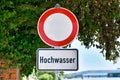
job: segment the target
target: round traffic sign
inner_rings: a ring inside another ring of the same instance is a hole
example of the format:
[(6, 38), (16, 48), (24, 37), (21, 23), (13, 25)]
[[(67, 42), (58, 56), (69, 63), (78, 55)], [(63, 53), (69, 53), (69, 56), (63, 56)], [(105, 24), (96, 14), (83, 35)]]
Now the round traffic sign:
[(60, 7), (58, 8), (53, 8), (49, 9), (43, 13), (39, 19), (37, 28), (38, 32), (38, 33), (41, 38), (47, 45), (54, 46), (54, 47), (57, 46), (64, 46), (70, 43), (76, 36), (78, 32), (79, 25), (77, 19), (73, 13), (67, 9)]

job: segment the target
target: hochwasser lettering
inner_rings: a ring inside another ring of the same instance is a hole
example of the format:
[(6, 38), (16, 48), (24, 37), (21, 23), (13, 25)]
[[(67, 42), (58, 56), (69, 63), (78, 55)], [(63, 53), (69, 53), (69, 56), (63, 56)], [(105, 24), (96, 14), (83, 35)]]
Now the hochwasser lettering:
[(50, 58), (46, 58), (42, 56), (40, 56), (40, 63), (75, 63), (75, 58), (55, 58), (51, 56)]

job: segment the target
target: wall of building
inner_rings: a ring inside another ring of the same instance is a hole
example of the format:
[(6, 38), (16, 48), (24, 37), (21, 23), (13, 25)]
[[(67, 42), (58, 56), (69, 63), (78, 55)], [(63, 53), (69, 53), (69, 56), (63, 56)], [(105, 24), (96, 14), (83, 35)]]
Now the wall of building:
[(0, 80), (19, 80), (19, 69), (17, 68), (4, 69), (4, 68), (6, 65), (6, 63), (2, 60), (0, 60)]

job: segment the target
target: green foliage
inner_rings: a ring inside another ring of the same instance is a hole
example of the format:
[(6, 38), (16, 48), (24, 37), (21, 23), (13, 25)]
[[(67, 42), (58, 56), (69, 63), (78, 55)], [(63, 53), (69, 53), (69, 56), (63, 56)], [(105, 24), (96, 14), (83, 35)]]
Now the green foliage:
[[(84, 45), (89, 48), (91, 45), (92, 47), (92, 45), (97, 47), (98, 48), (102, 49), (102, 51), (101, 51), (105, 56), (107, 61), (108, 60), (114, 60), (112, 61), (116, 62), (116, 59), (119, 57), (120, 49), (117, 48), (120, 46), (120, 41), (117, 41), (117, 40), (120, 36), (120, 6), (119, 8), (120, 2), (117, 0), (112, 1), (114, 0), (107, 1), (109, 0), (89, 0), (91, 1), (86, 1), (85, 4), (81, 4), (84, 2), (80, 2), (79, 5), (79, 10), (81, 10), (80, 13), (77, 14), (81, 15), (79, 17), (80, 28), (79, 35), (79, 40), (83, 41)], [(97, 42), (100, 44), (95, 44), (95, 42)]]
[[(0, 3), (0, 53), (0, 58), (4, 59), (11, 60), (10, 66), (16, 66), (20, 68), (22, 74), (29, 75), (36, 64), (36, 57), (35, 59), (37, 47), (38, 48), (46, 48), (50, 46), (48, 46), (42, 42), (38, 35), (37, 30), (37, 22), (41, 14), (46, 10), (50, 8), (55, 6), (56, 3), (58, 3), (63, 7), (67, 8), (73, 12), (77, 17), (79, 21), (80, 26), (79, 29), (79, 33), (78, 37), (80, 41), (82, 41), (84, 45), (88, 48), (92, 46), (97, 46), (95, 47), (99, 48), (103, 50), (101, 51), (105, 56), (107, 60), (111, 60), (116, 61), (116, 60), (119, 56), (120, 50), (119, 45), (120, 47), (120, 42), (116, 40), (119, 36), (120, 38), (120, 1), (118, 0), (1, 0)], [(95, 44), (95, 42), (97, 42), (100, 44)]]
[[(55, 80), (55, 72), (47, 72), (38, 71), (37, 70), (36, 75), (39, 80)], [(64, 72), (60, 72), (58, 76), (58, 79), (61, 80), (61, 76), (62, 78), (64, 74)]]
[[(37, 4), (37, 0), (35, 4), (35, 0), (32, 2), (31, 0), (27, 2), (23, 0), (17, 1), (13, 0), (13, 1), (6, 0), (8, 1), (2, 0), (1, 0), (0, 5), (1, 5), (0, 8), (0, 38), (1, 36), (0, 43), (0, 58), (5, 59), (12, 60), (12, 63), (10, 63), (10, 66), (15, 66), (20, 67), (21, 73), (24, 73), (26, 75), (30, 74), (30, 73), (32, 70), (33, 66), (35, 66), (36, 62), (36, 52), (37, 48), (41, 47), (43, 48), (48, 46), (43, 43), (40, 39), (37, 32), (37, 22), (41, 13), (45, 11), (47, 6), (44, 2), (40, 2), (40, 0)], [(42, 4), (44, 5), (41, 5)]]
[(40, 80), (53, 80), (53, 79), (52, 75), (46, 74), (47, 73), (43, 74), (40, 76), (39, 77)]
[(38, 72), (35, 74), (37, 74), (37, 78), (40, 80), (55, 80), (55, 73), (53, 72), (40, 72), (36, 71)]

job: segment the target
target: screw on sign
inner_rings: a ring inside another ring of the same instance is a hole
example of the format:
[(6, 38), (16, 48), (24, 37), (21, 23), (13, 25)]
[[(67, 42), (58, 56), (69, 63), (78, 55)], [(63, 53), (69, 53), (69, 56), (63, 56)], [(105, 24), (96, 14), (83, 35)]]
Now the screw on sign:
[(72, 12), (67, 9), (60, 7), (56, 7), (58, 8), (51, 8), (44, 12), (39, 19), (37, 28), (38, 32), (38, 33), (40, 37), (43, 41), (44, 42), (48, 45), (55, 47), (65, 46), (71, 42), (77, 35), (78, 34), (78, 30), (79, 26), (78, 21), (74, 14)]

